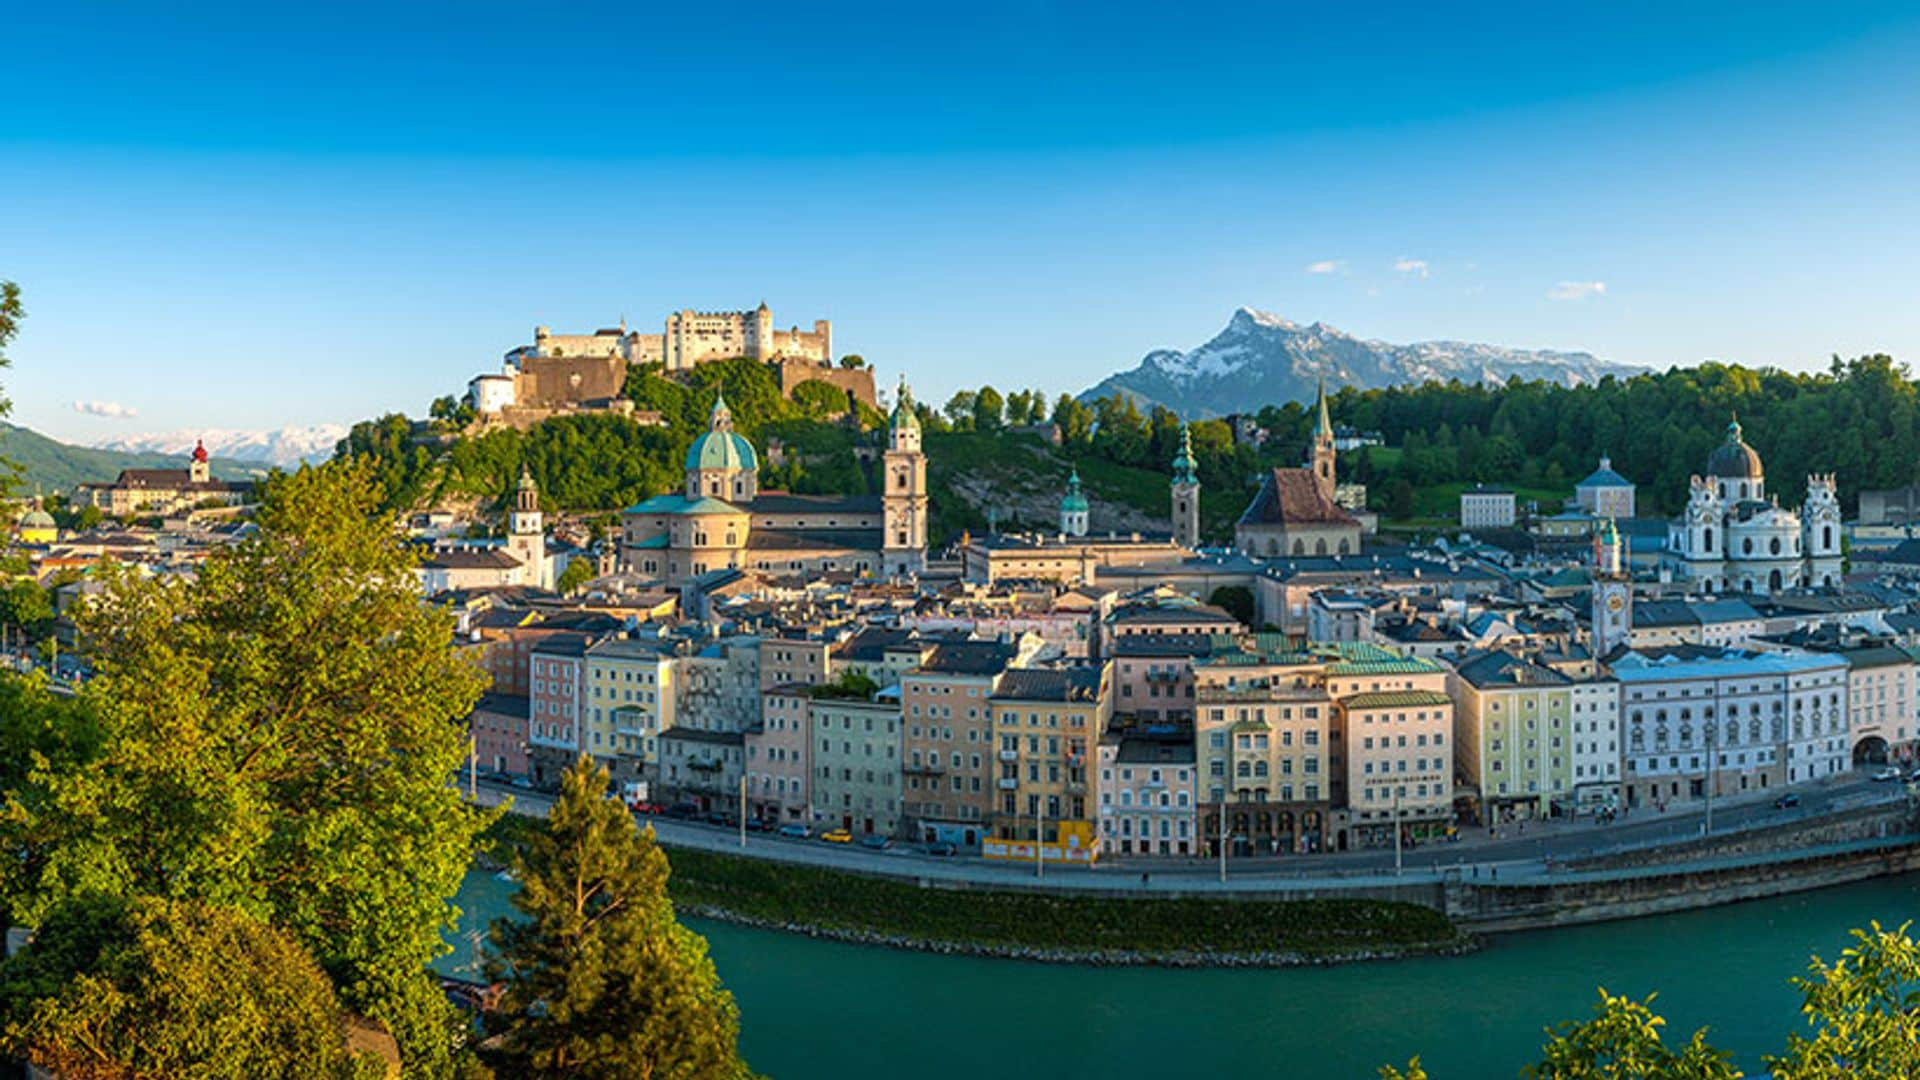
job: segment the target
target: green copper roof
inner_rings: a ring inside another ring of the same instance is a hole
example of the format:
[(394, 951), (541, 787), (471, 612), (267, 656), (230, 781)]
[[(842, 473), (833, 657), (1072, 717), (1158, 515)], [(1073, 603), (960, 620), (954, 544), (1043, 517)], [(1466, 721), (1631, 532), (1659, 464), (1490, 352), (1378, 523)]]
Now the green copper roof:
[(1173, 462), (1171, 482), (1175, 485), (1197, 484), (1197, 467), (1192, 451), (1188, 424), (1183, 422), (1181, 426), (1181, 447)]
[(1081, 483), (1076, 467), (1071, 473), (1066, 492), (1061, 502), (1061, 511), (1066, 512), (1084, 513), (1089, 512), (1089, 503), (1082, 491)]
[(694, 440), (687, 454), (684, 467), (688, 470), (710, 469), (757, 470), (757, 459), (750, 441), (732, 431), (732, 416), (722, 393), (716, 392), (715, 402), (710, 414), (709, 431)]
[(890, 418), (890, 428), (895, 431), (913, 429), (918, 429), (920, 425), (910, 391), (903, 376), (900, 383), (895, 406)]
[(1451, 704), (1451, 699), (1444, 693), (1434, 691), (1402, 690), (1364, 693), (1342, 699), (1341, 705), (1348, 710), (1357, 709), (1414, 707), (1428, 707)]

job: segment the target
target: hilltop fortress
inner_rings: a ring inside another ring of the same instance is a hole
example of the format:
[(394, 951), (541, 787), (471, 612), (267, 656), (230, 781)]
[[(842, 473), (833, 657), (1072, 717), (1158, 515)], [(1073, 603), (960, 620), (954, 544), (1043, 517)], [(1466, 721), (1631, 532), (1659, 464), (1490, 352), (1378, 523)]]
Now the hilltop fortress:
[(834, 368), (831, 321), (815, 319), (812, 330), (775, 328), (771, 309), (764, 302), (754, 311), (713, 312), (679, 311), (667, 315), (662, 333), (650, 334), (629, 330), (625, 324), (587, 334), (555, 334), (546, 326), (535, 327), (533, 343), (507, 351), (500, 373), (479, 375), (469, 383), (468, 401), (484, 421), (526, 427), (557, 413), (569, 411), (627, 411), (622, 395), (629, 366), (658, 363), (668, 373), (690, 371), (702, 363), (742, 357), (763, 362), (779, 370), (782, 393), (789, 396), (800, 383), (812, 380), (835, 386), (870, 407), (877, 403), (870, 370)]

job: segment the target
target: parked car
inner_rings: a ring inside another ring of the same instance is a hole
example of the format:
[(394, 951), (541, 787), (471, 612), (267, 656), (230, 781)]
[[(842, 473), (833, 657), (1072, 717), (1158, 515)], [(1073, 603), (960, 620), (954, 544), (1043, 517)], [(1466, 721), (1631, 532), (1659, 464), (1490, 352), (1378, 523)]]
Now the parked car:
[(745, 823), (746, 830), (752, 832), (770, 832), (773, 828), (773, 823), (765, 818), (749, 817)]
[(779, 827), (777, 831), (779, 836), (796, 839), (809, 839), (812, 833), (810, 826), (802, 823), (789, 823)]
[(929, 844), (923, 849), (927, 855), (939, 857), (950, 857), (958, 854), (958, 848), (954, 843), (941, 841)]
[(863, 847), (873, 850), (885, 850), (891, 847), (892, 841), (889, 837), (879, 834), (869, 834), (860, 838), (859, 844)]
[(822, 834), (820, 839), (828, 843), (843, 844), (850, 844), (853, 839), (851, 832), (845, 828), (835, 828)]
[(673, 804), (666, 809), (665, 816), (678, 819), (694, 819), (701, 813), (697, 802), (684, 801)]
[(1774, 809), (1786, 809), (1800, 806), (1801, 798), (1797, 793), (1788, 792), (1777, 796), (1773, 802)]
[(1903, 772), (1898, 767), (1886, 767), (1875, 772), (1871, 778), (1874, 782), (1896, 782), (1903, 779)]
[(666, 813), (667, 808), (661, 804), (644, 801), (631, 804), (630, 808), (634, 814), (644, 816), (658, 816)]
[(730, 828), (737, 827), (738, 819), (733, 815), (725, 812), (711, 811), (701, 816), (701, 820), (708, 824)]

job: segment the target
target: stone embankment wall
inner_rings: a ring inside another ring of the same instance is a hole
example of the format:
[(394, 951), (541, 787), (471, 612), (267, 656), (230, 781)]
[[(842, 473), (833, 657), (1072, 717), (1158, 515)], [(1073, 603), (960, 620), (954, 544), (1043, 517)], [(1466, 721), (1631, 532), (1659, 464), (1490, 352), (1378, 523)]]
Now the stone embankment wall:
[(1916, 820), (1904, 801), (1852, 809), (1801, 820), (1790, 819), (1740, 832), (1568, 860), (1568, 868), (1577, 871), (1638, 868), (1710, 858), (1771, 854), (1860, 841), (1886, 839), (1920, 831), (1920, 820)]
[(1907, 836), (1885, 841), (1869, 841), (1720, 863), (1656, 866), (1637, 872), (1622, 870), (1567, 874), (1564, 878), (1498, 885), (1454, 881), (1446, 884), (1444, 913), (1458, 925), (1475, 932), (1492, 933), (1629, 918), (1787, 894), (1920, 869), (1920, 837)]

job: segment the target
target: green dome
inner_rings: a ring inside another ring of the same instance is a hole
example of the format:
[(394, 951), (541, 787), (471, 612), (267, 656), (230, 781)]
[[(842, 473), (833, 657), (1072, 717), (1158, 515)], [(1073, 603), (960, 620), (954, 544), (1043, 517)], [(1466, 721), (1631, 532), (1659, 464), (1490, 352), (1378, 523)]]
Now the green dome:
[(1089, 502), (1082, 492), (1080, 480), (1076, 468), (1070, 477), (1067, 491), (1061, 502), (1061, 512), (1066, 513), (1084, 513), (1089, 512)]
[(27, 512), (20, 520), (20, 528), (52, 529), (56, 527), (54, 519), (43, 510), (37, 508)]
[(689, 448), (685, 464), (686, 470), (705, 469), (724, 469), (757, 470), (757, 461), (754, 449), (745, 437), (730, 431), (710, 431), (697, 438)]

